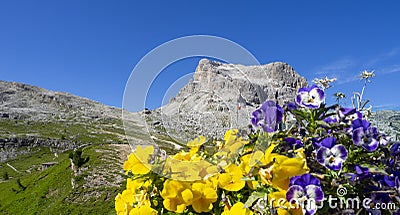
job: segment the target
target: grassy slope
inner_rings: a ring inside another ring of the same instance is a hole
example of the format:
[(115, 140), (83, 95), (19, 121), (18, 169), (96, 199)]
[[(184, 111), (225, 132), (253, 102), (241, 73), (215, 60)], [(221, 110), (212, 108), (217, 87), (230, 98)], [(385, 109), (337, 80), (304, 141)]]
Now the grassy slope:
[(122, 122), (115, 120), (115, 122), (109, 122), (105, 123), (100, 121), (91, 124), (87, 123), (86, 124), (75, 122), (77, 123), (72, 122), (68, 123), (64, 122), (39, 122), (5, 119), (0, 120), (0, 137), (8, 137), (12, 135), (23, 137), (29, 135), (38, 136), (43, 138), (58, 139), (68, 139), (73, 141), (97, 143), (114, 142), (118, 142), (122, 141), (115, 135), (124, 135), (124, 131), (122, 128)]
[[(3, 119), (0, 122), (0, 138), (6, 138), (12, 136), (20, 137), (33, 136), (43, 139), (66, 139), (83, 144), (88, 143), (92, 144), (83, 149), (83, 155), (90, 158), (88, 163), (84, 164), (82, 174), (74, 178), (77, 184), (76, 188), (72, 188), (71, 181), (73, 175), (68, 157), (69, 152), (61, 153), (56, 159), (53, 153), (47, 148), (42, 147), (30, 148), (29, 154), (23, 154), (14, 159), (7, 162), (17, 169), (20, 173), (14, 171), (4, 163), (0, 163), (0, 214), (110, 214), (115, 214), (114, 205), (114, 199), (118, 192), (122, 192), (124, 185), (121, 181), (116, 183), (116, 176), (121, 175), (122, 163), (127, 157), (121, 156), (121, 151), (129, 151), (128, 145), (111, 145), (106, 143), (127, 142), (120, 138), (124, 136), (121, 120), (104, 121), (100, 120), (89, 123), (76, 122), (72, 119), (67, 121), (40, 122)], [(176, 141), (159, 134), (156, 142), (160, 145), (164, 145), (167, 151), (173, 151), (173, 147), (164, 141)], [(44, 171), (38, 171), (41, 167), (41, 163), (56, 161), (57, 164)], [(26, 189), (24, 190), (16, 183), (18, 178)], [(29, 147), (22, 147), (17, 150), (27, 151)], [(135, 137), (142, 139), (143, 135), (139, 132)], [(3, 180), (6, 171), (10, 179)], [(98, 178), (102, 178), (102, 183), (98, 184)]]
[[(89, 162), (84, 165), (82, 169), (86, 169), (82, 175), (75, 178), (78, 187), (72, 188), (71, 184), (72, 172), (67, 152), (60, 154), (55, 160), (53, 154), (47, 149), (42, 149), (30, 155), (22, 155), (25, 157), (7, 162), (22, 173), (18, 173), (14, 171), (4, 163), (0, 166), (0, 176), (4, 176), (4, 171), (8, 173), (10, 180), (0, 182), (0, 214), (91, 214), (95, 213), (104, 214), (114, 214), (114, 198), (117, 193), (121, 191), (121, 187), (115, 187), (83, 188), (85, 182), (84, 178), (92, 172), (94, 168), (110, 168), (109, 163), (101, 158), (105, 156), (107, 152), (114, 153), (109, 145), (102, 146), (97, 145), (84, 148), (84, 156), (90, 157)], [(41, 163), (46, 161), (55, 161), (57, 164), (44, 171), (37, 171)], [(102, 196), (91, 198), (84, 198), (84, 194), (94, 191), (99, 192)], [(25, 188), (27, 189), (23, 190), (17, 183), (18, 177)], [(28, 169), (34, 166), (31, 174), (24, 171)], [(113, 154), (114, 159), (118, 159), (117, 155)], [(119, 171), (114, 165), (115, 171)]]

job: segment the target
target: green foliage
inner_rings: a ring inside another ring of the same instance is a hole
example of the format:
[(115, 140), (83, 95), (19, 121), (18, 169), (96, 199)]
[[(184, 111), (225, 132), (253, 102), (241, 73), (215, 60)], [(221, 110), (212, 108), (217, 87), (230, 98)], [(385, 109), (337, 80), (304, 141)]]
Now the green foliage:
[(78, 149), (74, 151), (69, 154), (69, 158), (72, 159), (73, 162), (78, 168), (83, 167), (81, 166), (89, 161), (89, 157), (83, 157), (82, 154), (82, 150), (80, 149)]
[(20, 178), (19, 177), (16, 181), (18, 186), (22, 191), (26, 190), (27, 187), (22, 185)]
[(4, 179), (5, 181), (9, 179), (9, 176), (7, 171), (5, 171), (2, 176), (3, 177), (3, 181)]

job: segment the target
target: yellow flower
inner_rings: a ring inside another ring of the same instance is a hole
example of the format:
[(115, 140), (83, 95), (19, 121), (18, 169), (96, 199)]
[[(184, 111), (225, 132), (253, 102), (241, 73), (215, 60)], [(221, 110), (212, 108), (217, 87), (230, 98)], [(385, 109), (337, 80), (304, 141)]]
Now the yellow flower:
[(248, 142), (244, 141), (237, 141), (230, 144), (226, 144), (223, 150), (227, 152), (228, 153), (228, 157), (232, 157), (239, 153), (239, 149), (240, 149)]
[(241, 180), (243, 176), (242, 171), (239, 167), (233, 164), (231, 164), (225, 169), (225, 173), (220, 174), (218, 180), (218, 184), (220, 188), (230, 191), (238, 191), (242, 189), (245, 185), (245, 181)]
[(117, 213), (117, 215), (125, 215), (129, 214), (130, 210), (132, 209), (132, 205), (133, 199), (127, 198), (128, 197), (125, 192), (125, 195), (119, 194), (116, 196), (115, 201), (115, 209)]
[(164, 167), (163, 173), (166, 177), (171, 178), (182, 181), (191, 181), (202, 180), (207, 178), (217, 173), (216, 168), (211, 168), (212, 164), (204, 160), (196, 161), (185, 161), (177, 160), (172, 158), (168, 158)]
[(305, 149), (304, 148), (300, 148), (296, 150), (295, 151), (297, 157), (305, 159), (306, 157), (305, 153)]
[(193, 195), (192, 206), (195, 212), (200, 213), (205, 212), (209, 212), (213, 207), (212, 203), (216, 202), (218, 197), (216, 191), (212, 186), (212, 184), (210, 184), (199, 182), (197, 182), (192, 184), (192, 189)]
[(266, 165), (259, 169), (259, 174), (263, 183), (271, 185), (277, 188), (284, 189), (284, 190), (288, 189), (289, 181), (291, 177), (303, 174), (309, 171), (309, 170), (306, 164), (306, 160), (302, 155), (301, 151), (297, 152), (299, 157), (292, 158), (272, 152), (275, 146), (276, 145), (270, 145), (266, 151), (263, 158), (258, 161)]
[(151, 180), (146, 180), (142, 178), (133, 180), (134, 179), (128, 178), (127, 181), (126, 190), (125, 190), (115, 198), (115, 206), (117, 213), (118, 214), (122, 214), (127, 215), (131, 211), (133, 206), (138, 207), (140, 207), (146, 205), (150, 205), (150, 202), (148, 192), (148, 188), (151, 184)]
[(189, 148), (194, 147), (199, 147), (205, 143), (206, 142), (206, 138), (204, 136), (200, 136), (198, 137), (193, 140), (188, 142), (187, 145)]
[(239, 202), (235, 204), (229, 209), (225, 207), (224, 212), (220, 215), (250, 215), (254, 214), (247, 208), (244, 208), (244, 204), (241, 202)]
[(233, 130), (228, 130), (224, 136), (225, 144), (226, 145), (234, 145), (234, 143), (240, 142), (247, 145), (248, 141), (244, 141), (240, 135), (239, 137), (238, 129), (231, 129)]
[(178, 153), (173, 156), (172, 158), (176, 160), (183, 161), (189, 161), (191, 160), (191, 156), (189, 152), (182, 151)]
[(295, 208), (294, 205), (292, 207), (286, 199), (286, 190), (279, 189), (278, 191), (268, 194), (268, 197), (269, 203), (273, 203), (271, 205), (272, 207), (277, 209), (277, 214), (280, 215), (303, 215), (301, 208)]
[(206, 180), (206, 182), (208, 185), (208, 186), (212, 187), (216, 190), (218, 187), (218, 181), (219, 175), (215, 174), (217, 175), (214, 175), (210, 177)]
[(236, 156), (238, 156), (239, 152), (239, 150), (243, 148), (243, 146), (247, 144), (249, 142), (247, 141), (242, 140), (242, 138), (238, 136), (238, 130), (236, 129), (231, 129), (233, 130), (228, 130), (225, 134), (224, 138), (225, 142), (223, 146), (219, 146), (219, 150), (218, 152), (214, 154), (214, 158), (218, 160), (218, 165), (222, 167), (229, 165), (229, 164), (228, 160)]
[(148, 205), (143, 206), (134, 208), (130, 211), (129, 215), (157, 215), (157, 211), (152, 208)]
[(200, 161), (199, 166), (201, 167), (200, 174), (199, 173), (200, 177), (204, 180), (207, 180), (215, 178), (214, 176), (216, 176), (219, 172), (219, 171), (218, 167), (212, 164), (207, 161), (203, 160), (204, 161)]
[(251, 157), (251, 154), (247, 154), (245, 155), (240, 157), (241, 164), (240, 162), (239, 166), (242, 170), (244, 174), (248, 174), (250, 171), (252, 167), (253, 166), (249, 165), (249, 161)]
[(180, 161), (180, 162), (175, 163), (175, 165), (171, 166), (172, 175), (171, 176), (173, 179), (183, 181), (192, 181), (199, 180), (203, 179), (200, 176), (201, 167), (197, 165), (199, 162), (184, 161)]
[(240, 142), (241, 138), (242, 137), (238, 137), (238, 129), (233, 129), (226, 131), (226, 132), (224, 136), (225, 144), (231, 145), (233, 143), (239, 140)]
[(132, 153), (128, 156), (128, 160), (124, 163), (124, 170), (126, 171), (130, 171), (134, 174), (145, 174), (149, 173), (151, 168), (149, 163), (148, 162), (150, 158), (150, 155), (154, 153), (154, 148), (153, 146), (149, 146), (143, 149), (140, 145), (136, 147), (135, 153)]
[(281, 160), (277, 159), (277, 160), (274, 164), (273, 172), (272, 185), (273, 185), (282, 189), (288, 189), (289, 181), (290, 183), (290, 178), (294, 176), (301, 175), (308, 172), (309, 170), (307, 166), (306, 167), (306, 163), (305, 159), (299, 158), (289, 158), (285, 157), (285, 158)]
[[(241, 162), (239, 166), (242, 170), (244, 175), (249, 175), (251, 171), (252, 172), (254, 168), (253, 167), (261, 160), (264, 155), (265, 154), (260, 151), (257, 151), (252, 154), (247, 154), (243, 156), (240, 158)], [(254, 181), (246, 181), (246, 184), (252, 189), (256, 189), (258, 185), (258, 181), (256, 180), (252, 180)]]
[(166, 177), (171, 178), (182, 181), (188, 181), (205, 180), (213, 175), (217, 174), (218, 170), (216, 166), (205, 160), (200, 156), (195, 153), (182, 151), (172, 156), (167, 158), (163, 169), (163, 173)]
[(237, 150), (243, 146), (248, 143), (248, 141), (244, 141), (238, 134), (238, 129), (231, 129), (226, 132), (224, 136), (225, 143), (224, 147), (224, 151), (227, 151), (231, 153), (237, 153)]
[(206, 142), (206, 138), (204, 136), (200, 136), (198, 137), (193, 140), (188, 142), (187, 145), (190, 149), (191, 147), (191, 153), (196, 153), (202, 145)]
[(162, 198), (164, 199), (163, 204), (166, 209), (170, 211), (175, 211), (173, 212), (181, 213), (185, 210), (186, 206), (190, 205), (193, 198), (193, 194), (191, 190), (190, 189), (190, 184), (186, 182), (182, 182), (174, 180), (169, 179), (164, 182), (164, 188), (161, 193)]
[(124, 199), (129, 199), (129, 202), (132, 206), (132, 202), (135, 206), (150, 205), (150, 202), (148, 192), (148, 188), (151, 184), (151, 180), (144, 180), (143, 178), (134, 180), (128, 177), (127, 182), (127, 189), (121, 194), (124, 196), (128, 196)]
[(151, 180), (145, 180), (142, 178), (136, 179), (128, 178), (127, 181), (127, 185), (126, 183), (127, 190), (133, 190), (131, 191), (136, 192), (140, 189), (144, 189), (147, 190), (147, 187), (151, 185)]
[(196, 152), (198, 151), (190, 150), (190, 152), (188, 152), (182, 151), (174, 155), (172, 158), (176, 160), (183, 161), (198, 161), (202, 159), (202, 157), (200, 157)]
[(150, 202), (148, 194), (145, 190), (141, 190), (139, 191), (135, 194), (134, 195), (134, 199), (133, 203), (137, 206), (150, 205)]

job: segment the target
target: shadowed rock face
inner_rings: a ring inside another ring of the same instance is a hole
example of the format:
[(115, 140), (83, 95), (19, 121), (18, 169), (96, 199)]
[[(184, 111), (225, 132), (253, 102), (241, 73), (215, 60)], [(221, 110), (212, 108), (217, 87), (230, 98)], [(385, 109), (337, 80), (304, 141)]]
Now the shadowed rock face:
[(298, 89), (307, 85), (306, 79), (302, 77), (294, 71), (292, 67), (285, 63), (278, 62), (257, 66), (249, 66), (226, 64), (211, 61), (206, 59), (202, 59), (197, 66), (193, 79), (184, 87), (179, 92), (168, 104), (152, 112), (151, 117), (153, 120), (161, 122), (171, 136), (179, 140), (185, 141), (199, 134), (208, 136), (221, 137), (226, 130), (230, 128), (246, 128), (250, 122), (251, 114), (256, 108), (266, 100), (272, 99), (282, 105), (294, 100), (296, 94)]

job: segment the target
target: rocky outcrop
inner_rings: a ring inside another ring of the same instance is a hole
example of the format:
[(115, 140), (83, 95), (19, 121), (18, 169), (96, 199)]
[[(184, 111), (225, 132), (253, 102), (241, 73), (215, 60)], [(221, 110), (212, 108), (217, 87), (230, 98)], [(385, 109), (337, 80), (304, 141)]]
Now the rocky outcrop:
[(18, 137), (0, 138), (0, 163), (7, 160), (12, 159), (20, 155), (32, 152), (35, 148), (42, 147), (48, 147), (52, 151), (56, 152), (60, 152), (73, 149), (81, 145), (82, 144), (74, 141), (57, 139), (43, 139), (35, 137), (31, 137)]
[(386, 110), (381, 110), (383, 111), (373, 112), (372, 115), (369, 120), (370, 120), (373, 125), (377, 127), (379, 131), (385, 134), (390, 137), (392, 141), (400, 141), (400, 111)]
[(91, 120), (95, 120), (101, 118), (120, 118), (121, 114), (121, 109), (112, 107), (84, 98), (72, 95), (68, 93), (51, 91), (38, 87), (20, 83), (0, 81), (0, 118), (22, 120), (43, 121), (55, 119), (61, 121), (70, 120), (72, 117), (79, 121), (87, 122)]
[[(292, 67), (285, 63), (277, 62), (259, 66), (248, 66), (229, 64), (225, 64), (204, 59), (202, 59), (199, 63), (194, 74), (193, 79), (184, 87), (179, 92), (168, 104), (152, 112), (150, 119), (154, 121), (161, 122), (167, 133), (175, 139), (185, 141), (195, 136), (200, 134), (212, 137), (221, 137), (226, 130), (230, 128), (243, 128), (247, 127), (250, 121), (251, 114), (260, 104), (269, 99), (274, 100), (280, 104), (283, 105), (293, 100), (298, 89), (307, 85), (306, 79), (302, 77), (294, 71)], [(157, 128), (152, 130), (157, 133)]]

